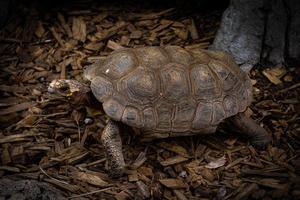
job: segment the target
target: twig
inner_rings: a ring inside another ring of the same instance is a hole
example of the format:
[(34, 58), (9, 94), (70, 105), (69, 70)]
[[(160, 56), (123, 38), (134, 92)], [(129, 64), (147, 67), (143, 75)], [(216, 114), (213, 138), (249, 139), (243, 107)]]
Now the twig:
[(24, 42), (18, 39), (12, 38), (2, 38), (1, 37), (0, 42), (13, 43), (22, 43)]
[(52, 177), (45, 172), (39, 164), (39, 168), (43, 174), (44, 174), (49, 178), (60, 183), (66, 184), (68, 185), (70, 184), (64, 181), (59, 180)]
[(283, 93), (296, 88), (299, 87), (300, 87), (300, 83), (296, 83), (298, 84), (295, 84), (289, 87), (278, 91), (278, 93)]
[(97, 160), (93, 162), (89, 163), (85, 163), (79, 164), (75, 167), (78, 167), (80, 169), (81, 169), (95, 165), (99, 164), (106, 161), (106, 158), (102, 158), (104, 159)]
[(26, 137), (32, 137), (44, 135), (44, 133), (29, 133), (25, 134), (21, 133), (22, 134), (17, 134), (5, 136), (0, 138), (0, 144), (4, 143), (17, 142), (25, 140)]
[(245, 158), (239, 158), (229, 164), (225, 167), (225, 170), (227, 170), (232, 167), (240, 163), (245, 160), (247, 159)]
[(93, 194), (103, 192), (114, 188), (116, 187), (109, 187), (107, 188), (101, 189), (93, 191), (86, 193), (84, 193), (79, 195), (75, 195), (70, 197), (67, 198), (70, 199), (81, 197), (86, 196)]
[(46, 115), (40, 114), (35, 115), (35, 116), (40, 117), (47, 117), (45, 118), (54, 117), (60, 115), (64, 115), (70, 113), (67, 111), (63, 112), (61, 112), (49, 114)]
[(262, 170), (246, 169), (241, 169), (241, 175), (243, 176), (250, 175), (254, 175), (267, 177), (284, 178), (288, 178), (290, 177), (288, 173), (282, 173), (274, 172), (270, 172)]
[(34, 124), (36, 127), (41, 121), (45, 120), (50, 117), (54, 117), (56, 116), (68, 114), (68, 111), (64, 112), (62, 112), (54, 113), (46, 115), (41, 114), (35, 115), (33, 116), (42, 117), (38, 119)]

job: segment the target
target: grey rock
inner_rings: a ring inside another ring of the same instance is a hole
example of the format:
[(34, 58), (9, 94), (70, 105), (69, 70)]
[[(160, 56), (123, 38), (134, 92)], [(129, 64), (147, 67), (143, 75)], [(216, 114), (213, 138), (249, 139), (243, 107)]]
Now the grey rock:
[(212, 49), (225, 51), (232, 54), (238, 64), (240, 64), (243, 70), (248, 71), (257, 63), (267, 63), (272, 65), (276, 65), (284, 63), (286, 58), (300, 59), (300, 0), (232, 0), (229, 6), (223, 14), (220, 29), (219, 29), (213, 44), (210, 48)]
[(52, 186), (46, 183), (40, 182), (33, 180), (13, 180), (7, 179), (3, 178), (5, 179), (0, 179), (0, 199), (15, 200), (21, 200), (25, 199), (36, 200), (68, 200), (63, 195), (62, 191), (60, 191)]
[(222, 19), (221, 25), (219, 29), (211, 49), (218, 50), (222, 50), (232, 54), (238, 64), (242, 64), (253, 65), (260, 61), (260, 55), (262, 44), (262, 40), (264, 33), (264, 23), (265, 13), (263, 12), (264, 2), (263, 0), (232, 0), (229, 6), (223, 14)]

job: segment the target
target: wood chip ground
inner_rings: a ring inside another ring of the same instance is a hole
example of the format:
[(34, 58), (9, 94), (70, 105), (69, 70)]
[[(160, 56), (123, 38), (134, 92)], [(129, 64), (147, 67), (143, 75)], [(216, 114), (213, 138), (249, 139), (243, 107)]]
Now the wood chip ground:
[(61, 191), (69, 198), (106, 199), (166, 199), (171, 200), (204, 199), (300, 199), (300, 125), (300, 105), (299, 101), (300, 91), (300, 63), (293, 63), (273, 69), (254, 68), (250, 74), (254, 87), (254, 102), (247, 112), (273, 135), (273, 142), (266, 150), (260, 151), (254, 148), (230, 126), (222, 125), (215, 135), (166, 139), (148, 143), (141, 143), (130, 128), (124, 126), (122, 130), (123, 150), (128, 167), (127, 174), (119, 179), (112, 179), (107, 175), (105, 155), (98, 136), (105, 125), (106, 117), (100, 105), (98, 109), (74, 105), (69, 100), (47, 93), (47, 87), (50, 81), (56, 78), (73, 78), (82, 81), (82, 70), (85, 66), (102, 59), (114, 50), (126, 47), (165, 45), (171, 44), (189, 48), (207, 48), (212, 42), (218, 28), (222, 12), (183, 14), (174, 8), (156, 9), (123, 8), (110, 6), (94, 6), (92, 9), (83, 4), (77, 5), (72, 7), (41, 10), (33, 5), (21, 5), (16, 8), (15, 14), (1, 31), (0, 38), (0, 127), (0, 153), (1, 157), (0, 178), (31, 179), (49, 183)]

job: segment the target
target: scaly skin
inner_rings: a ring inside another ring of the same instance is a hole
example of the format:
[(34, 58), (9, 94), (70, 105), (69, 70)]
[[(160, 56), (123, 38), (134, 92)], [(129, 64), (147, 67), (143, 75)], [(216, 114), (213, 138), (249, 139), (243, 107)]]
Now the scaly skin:
[(122, 141), (119, 132), (119, 128), (116, 122), (109, 120), (100, 137), (103, 145), (105, 149), (108, 165), (109, 171), (110, 176), (115, 177), (120, 177), (124, 173), (125, 167), (125, 163), (122, 151)]
[(239, 131), (241, 133), (245, 134), (250, 140), (251, 144), (257, 148), (262, 149), (263, 149), (271, 142), (272, 138), (271, 136), (263, 127), (259, 126), (259, 124), (252, 119), (247, 117), (244, 113), (240, 113), (230, 118), (231, 121), (234, 125)]

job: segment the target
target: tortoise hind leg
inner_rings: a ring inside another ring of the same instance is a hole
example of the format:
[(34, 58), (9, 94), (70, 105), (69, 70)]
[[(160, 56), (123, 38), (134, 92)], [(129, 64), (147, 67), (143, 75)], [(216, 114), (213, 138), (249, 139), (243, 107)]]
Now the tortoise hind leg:
[(111, 120), (109, 120), (101, 135), (101, 141), (105, 149), (106, 157), (108, 164), (109, 172), (110, 176), (115, 177), (121, 177), (125, 170), (125, 163), (122, 151), (122, 141), (119, 132), (119, 128), (117, 123)]
[(270, 134), (262, 127), (257, 124), (253, 119), (249, 118), (243, 113), (239, 113), (231, 118), (231, 120), (235, 126), (235, 127), (239, 129), (239, 132), (243, 133), (248, 137), (250, 138), (250, 141), (252, 145), (258, 148), (264, 148), (270, 143), (272, 139)]

